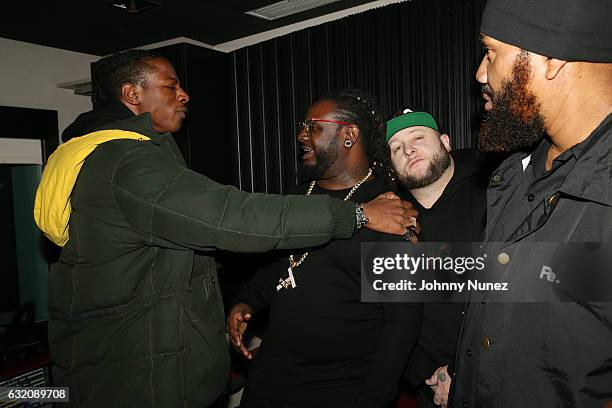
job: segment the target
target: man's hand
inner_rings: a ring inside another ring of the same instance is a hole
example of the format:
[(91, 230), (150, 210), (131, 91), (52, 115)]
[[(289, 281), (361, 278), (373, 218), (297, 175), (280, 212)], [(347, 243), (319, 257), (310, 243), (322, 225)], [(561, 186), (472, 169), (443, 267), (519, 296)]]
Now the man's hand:
[(442, 408), (446, 408), (448, 403), (448, 396), (452, 380), (448, 374), (447, 370), (449, 366), (444, 366), (438, 368), (430, 378), (425, 380), (425, 383), (430, 386), (430, 387), (434, 393), (434, 403), (441, 406)]
[(247, 359), (252, 359), (252, 355), (248, 349), (245, 346), (243, 342), (243, 335), (252, 316), (252, 311), (250, 306), (244, 303), (236, 303), (231, 309), (228, 315), (227, 322), (227, 330), (232, 344), (238, 352), (242, 353)]
[(406, 201), (401, 200), (398, 196), (391, 192), (387, 192), (380, 195), (368, 203), (363, 204), (364, 213), (368, 220), (366, 227), (372, 230), (389, 234), (402, 235), (406, 233), (409, 228), (414, 228), (416, 233), (414, 237), (409, 240), (412, 242), (417, 242), (417, 235), (420, 231), (420, 226), (415, 224), (414, 220), (418, 217), (418, 213), (411, 203)]

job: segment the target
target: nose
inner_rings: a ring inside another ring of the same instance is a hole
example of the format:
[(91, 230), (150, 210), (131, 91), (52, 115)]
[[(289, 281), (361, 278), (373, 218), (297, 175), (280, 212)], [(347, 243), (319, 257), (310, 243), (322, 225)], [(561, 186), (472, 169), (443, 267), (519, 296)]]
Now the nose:
[(297, 140), (302, 143), (304, 143), (309, 137), (308, 130), (308, 126), (302, 126), (300, 130), (298, 131), (297, 136)]
[(186, 104), (189, 102), (190, 98), (186, 91), (181, 87), (180, 86), (177, 92), (177, 100), (181, 103)]
[(416, 153), (416, 149), (411, 145), (413, 144), (405, 144), (404, 147), (404, 152), (407, 157), (409, 157), (415, 154)]
[(476, 79), (479, 83), (486, 84), (488, 80), (487, 73), (488, 65), (489, 61), (488, 60), (487, 55), (485, 55), (482, 60), (478, 69), (476, 73)]

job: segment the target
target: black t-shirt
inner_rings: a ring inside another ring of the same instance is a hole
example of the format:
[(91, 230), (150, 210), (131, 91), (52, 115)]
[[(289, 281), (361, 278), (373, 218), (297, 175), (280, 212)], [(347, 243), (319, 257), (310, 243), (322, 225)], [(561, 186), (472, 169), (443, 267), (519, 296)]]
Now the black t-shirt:
[[(297, 289), (276, 291), (277, 279), (288, 277), (289, 257), (283, 256), (277, 263), (258, 272), (236, 301), (247, 303), (257, 312), (269, 304), (270, 308), (268, 326), (259, 352), (249, 373), (248, 393), (277, 401), (300, 402), (319, 407), (360, 406), (386, 406), (396, 395), (398, 382), (417, 339), (421, 316), (420, 304), (361, 303), (360, 262), (361, 242), (378, 242), (383, 235), (363, 228), (351, 240), (336, 240), (322, 247), (310, 249), (308, 257), (294, 271)], [(351, 199), (356, 202), (367, 202), (386, 190), (384, 183), (376, 179), (371, 179), (358, 188)], [(311, 194), (326, 194), (343, 199), (350, 189), (334, 191), (324, 190), (317, 185)], [(298, 260), (303, 251), (294, 251), (294, 258)], [(300, 186), (297, 193), (304, 193), (308, 186)]]

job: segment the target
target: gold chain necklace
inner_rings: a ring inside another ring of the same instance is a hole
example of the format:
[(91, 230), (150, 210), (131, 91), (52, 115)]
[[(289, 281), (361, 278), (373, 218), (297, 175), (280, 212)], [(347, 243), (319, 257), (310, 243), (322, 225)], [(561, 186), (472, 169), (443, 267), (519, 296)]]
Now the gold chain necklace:
[[(293, 288), (297, 287), (293, 274), (293, 270), (302, 264), (307, 257), (309, 252), (303, 253), (298, 261), (295, 261), (293, 254), (289, 255), (289, 267), (288, 269), (289, 277), (285, 279), (280, 278), (277, 287), (277, 291), (284, 288), (286, 289), (290, 287)], [(346, 202), (355, 192), (372, 174), (372, 170), (373, 169), (369, 168), (366, 176), (353, 186), (344, 199)], [(312, 181), (306, 193), (307, 196), (311, 194), (317, 181)]]

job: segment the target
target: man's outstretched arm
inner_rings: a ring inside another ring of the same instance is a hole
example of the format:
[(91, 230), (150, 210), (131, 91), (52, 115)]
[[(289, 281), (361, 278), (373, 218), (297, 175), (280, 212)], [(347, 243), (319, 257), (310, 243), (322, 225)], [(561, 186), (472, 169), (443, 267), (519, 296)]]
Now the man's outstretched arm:
[[(356, 215), (355, 204), (322, 195), (312, 196), (285, 196), (243, 192), (232, 186), (221, 185), (202, 175), (186, 168), (164, 155), (156, 146), (144, 144), (137, 146), (118, 163), (111, 185), (113, 193), (127, 220), (144, 240), (154, 245), (197, 249), (216, 248), (238, 252), (262, 252), (277, 248), (297, 248), (321, 245), (332, 239), (348, 238), (354, 233), (356, 226)], [(369, 220), (367, 227), (377, 230), (395, 234), (403, 234), (412, 223), (411, 217), (417, 214), (410, 204), (389, 194), (364, 205), (364, 213)]]

